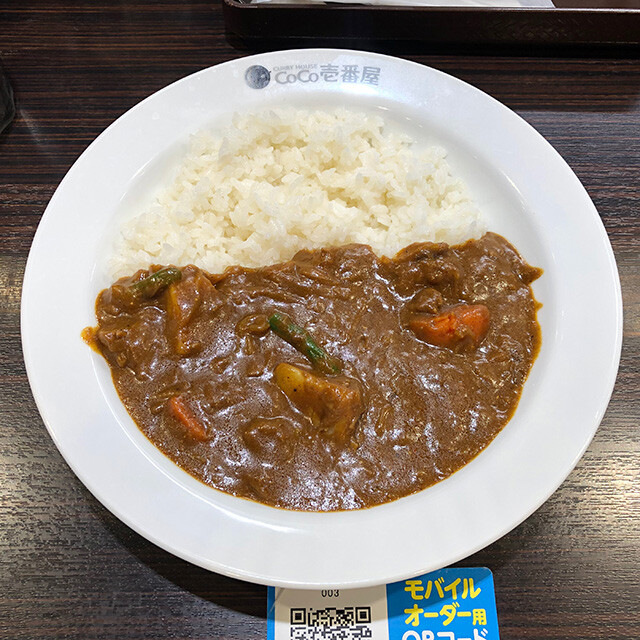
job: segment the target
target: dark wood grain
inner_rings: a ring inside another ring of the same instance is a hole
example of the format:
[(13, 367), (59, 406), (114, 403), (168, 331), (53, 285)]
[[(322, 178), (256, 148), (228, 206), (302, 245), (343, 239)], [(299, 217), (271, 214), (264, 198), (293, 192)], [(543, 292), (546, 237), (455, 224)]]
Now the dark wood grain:
[[(214, 2), (152, 0), (97, 2), (66, 0), (5, 2), (0, 5), (0, 55), (16, 91), (17, 117), (0, 141), (0, 639), (39, 640), (265, 638), (265, 588), (206, 572), (169, 555), (137, 535), (106, 511), (71, 473), (48, 436), (31, 397), (22, 359), (19, 330), (20, 286), (30, 242), (46, 204), (68, 168), (99, 132), (139, 100), (182, 76), (240, 55), (226, 40), (220, 7)], [(640, 61), (634, 59), (428, 55), (412, 50), (406, 56), (469, 81), (521, 114), (554, 145), (580, 177), (598, 208), (611, 239), (620, 270), (625, 308), (624, 343), (620, 372), (609, 408), (592, 445), (566, 482), (534, 515), (501, 540), (460, 564), (489, 566), (494, 572), (502, 639), (638, 639), (640, 542), (640, 293)]]

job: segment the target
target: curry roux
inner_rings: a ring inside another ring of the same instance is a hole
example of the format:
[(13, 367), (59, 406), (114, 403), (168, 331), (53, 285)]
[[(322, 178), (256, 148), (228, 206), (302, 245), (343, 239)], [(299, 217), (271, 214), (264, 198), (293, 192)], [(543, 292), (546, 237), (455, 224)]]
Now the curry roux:
[[(540, 344), (540, 330), (536, 318), (537, 305), (529, 286), (542, 272), (526, 264), (506, 239), (492, 233), (458, 246), (424, 243), (408, 246), (393, 259), (377, 258), (369, 246), (359, 245), (299, 252), (291, 261), (259, 269), (231, 268), (216, 276), (192, 266), (183, 267), (181, 279), (149, 298), (131, 295), (131, 285), (160, 270), (158, 266), (121, 280), (99, 294), (96, 305), (98, 326), (84, 333), (109, 363), (118, 394), (140, 429), (168, 457), (202, 482), (227, 493), (283, 508), (316, 511), (358, 509), (388, 502), (421, 490), (454, 473), (486, 447), (511, 418)], [(344, 384), (350, 391), (354, 418), (338, 438), (316, 415), (284, 393), (273, 373), (282, 362), (312, 373), (309, 359), (269, 328), (266, 318), (274, 312), (286, 314), (307, 331), (342, 366), (339, 375), (324, 375), (329, 385)], [(488, 330), (476, 342), (463, 340), (444, 347), (419, 338), (411, 328), (413, 318), (431, 318), (462, 305), (482, 305), (488, 309)]]

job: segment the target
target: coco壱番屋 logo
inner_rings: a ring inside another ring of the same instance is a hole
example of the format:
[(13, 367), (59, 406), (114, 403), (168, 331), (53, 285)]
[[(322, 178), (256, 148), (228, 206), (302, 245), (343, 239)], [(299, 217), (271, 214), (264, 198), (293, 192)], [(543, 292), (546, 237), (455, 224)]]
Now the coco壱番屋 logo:
[(261, 65), (255, 65), (248, 67), (245, 73), (245, 80), (248, 86), (255, 89), (263, 89), (270, 83), (271, 77), (270, 71)]

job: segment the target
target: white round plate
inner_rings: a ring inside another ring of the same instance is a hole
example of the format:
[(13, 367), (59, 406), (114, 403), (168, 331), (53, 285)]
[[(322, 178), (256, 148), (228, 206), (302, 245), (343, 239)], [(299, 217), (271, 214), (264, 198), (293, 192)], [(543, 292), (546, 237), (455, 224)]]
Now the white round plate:
[[(581, 457), (596, 431), (611, 395), (620, 356), (622, 307), (619, 280), (611, 247), (594, 205), (575, 175), (553, 148), (527, 123), (488, 95), (442, 72), (392, 57), (347, 50), (302, 50), (270, 53), (234, 60), (189, 76), (152, 95), (122, 116), (94, 141), (71, 168), (49, 203), (34, 239), (25, 274), (22, 304), (22, 341), (29, 380), (43, 420), (62, 455), (87, 488), (122, 521), (159, 546), (195, 564), (223, 574), (265, 584), (300, 587), (358, 587), (393, 581), (449, 565), (488, 545), (523, 521), (555, 491)], [(283, 511), (227, 495), (201, 484), (167, 459), (142, 435), (117, 399), (106, 363), (80, 340), (81, 328), (95, 323), (94, 302), (98, 291), (111, 283), (105, 265), (116, 224), (161, 186), (171, 165), (186, 148), (191, 132), (228, 121), (233, 113), (285, 105), (319, 108), (340, 105), (382, 114), (394, 126), (402, 126), (421, 144), (443, 144), (454, 172), (467, 182), (491, 229), (506, 236), (531, 264), (544, 268), (544, 275), (534, 285), (544, 340), (514, 417), (484, 452), (456, 474), (423, 492), (368, 510), (324, 514)]]

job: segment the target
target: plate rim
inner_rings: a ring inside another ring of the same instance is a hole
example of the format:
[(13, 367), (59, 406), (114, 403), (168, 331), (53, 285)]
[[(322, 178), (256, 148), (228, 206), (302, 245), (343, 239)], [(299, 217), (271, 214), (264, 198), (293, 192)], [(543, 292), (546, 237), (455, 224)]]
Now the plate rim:
[[(470, 84), (441, 71), (413, 61), (386, 55), (348, 49), (321, 48), (317, 49), (293, 49), (239, 57), (201, 70), (180, 79), (160, 89), (134, 105), (99, 134), (75, 161), (63, 178), (48, 204), (34, 236), (25, 268), (22, 292), (31, 291), (35, 256), (44, 233), (42, 224), (60, 192), (60, 188), (86, 155), (91, 153), (93, 145), (110, 131), (123, 118), (180, 82), (222, 67), (245, 65), (255, 61), (302, 53), (309, 55), (314, 53), (335, 55), (342, 54), (386, 59), (455, 80), (492, 101), (494, 105), (516, 117), (548, 146), (575, 178), (592, 205), (590, 213), (599, 224), (608, 265), (613, 276), (614, 294), (617, 303), (612, 311), (617, 328), (613, 343), (613, 358), (603, 388), (602, 399), (589, 434), (574, 457), (571, 467), (565, 470), (551, 493), (543, 497), (534, 505), (529, 508), (520, 520), (497, 531), (490, 541), (482, 540), (462, 556), (444, 559), (444, 566), (468, 556), (489, 545), (520, 524), (541, 506), (564, 481), (575, 467), (591, 442), (604, 415), (614, 388), (620, 361), (622, 341), (622, 299), (620, 281), (614, 254), (605, 228), (590, 197), (567, 163), (533, 126), (501, 102)], [(37, 388), (36, 377), (28, 333), (28, 318), (29, 304), (23, 295), (21, 303), (21, 337), (26, 370), (33, 396), (43, 421), (58, 450), (74, 473), (87, 489), (114, 515), (145, 538), (169, 552), (187, 561), (228, 576), (262, 584), (302, 588), (315, 588), (319, 586), (362, 587), (394, 581), (408, 577), (407, 572), (382, 578), (369, 578), (346, 583), (314, 583), (283, 581), (269, 574), (262, 574), (235, 568), (226, 564), (207, 560), (204, 565), (201, 559), (165, 543), (162, 539), (132, 519), (115, 504), (97, 493), (60, 443), (44, 402)]]

